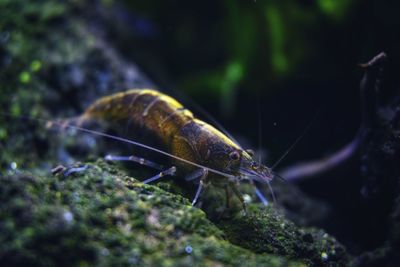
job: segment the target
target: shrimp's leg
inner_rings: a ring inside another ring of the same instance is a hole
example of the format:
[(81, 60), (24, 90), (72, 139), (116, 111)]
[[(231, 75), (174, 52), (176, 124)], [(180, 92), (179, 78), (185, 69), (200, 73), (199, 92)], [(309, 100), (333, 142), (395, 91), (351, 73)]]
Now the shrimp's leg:
[(192, 206), (194, 206), (198, 200), (199, 197), (201, 192), (202, 192), (204, 186), (204, 182), (206, 178), (208, 175), (208, 170), (206, 169), (200, 169), (186, 176), (186, 180), (193, 180), (199, 177), (200, 177), (200, 181), (194, 198), (192, 202)]
[(236, 184), (232, 183), (229, 184), (234, 193), (238, 198), (241, 201), (245, 214), (247, 214), (247, 209), (246, 204), (243, 197), (241, 193), (238, 189)]
[(163, 168), (163, 166), (154, 162), (151, 161), (144, 158), (138, 157), (133, 155), (129, 156), (118, 156), (108, 155), (104, 157), (106, 161), (131, 161), (139, 163), (139, 164), (147, 166), (158, 170), (162, 170)]
[[(262, 193), (257, 186), (253, 180), (250, 180), (250, 182), (254, 188), (255, 192), (257, 196), (260, 200), (264, 206), (265, 206), (269, 205), (269, 201), (267, 199)], [(272, 193), (272, 189), (268, 182), (268, 185)]]
[(87, 170), (88, 166), (86, 165), (79, 167), (73, 167), (69, 168), (64, 172), (64, 176), (67, 177), (73, 173), (77, 173), (82, 172), (86, 170)]
[(199, 169), (185, 176), (185, 180), (187, 181), (191, 181), (196, 179), (202, 176), (203, 176), (203, 175), (205, 171), (204, 169)]
[(226, 198), (226, 208), (229, 209), (231, 205), (230, 196), (229, 190), (229, 186), (227, 185), (223, 188), (225, 188)]
[(164, 171), (163, 171), (156, 175), (150, 178), (143, 181), (144, 184), (146, 184), (154, 181), (157, 180), (166, 175), (174, 175), (176, 171), (176, 167), (174, 166), (173, 166), (168, 169)]
[(79, 166), (75, 167), (71, 167), (67, 168), (61, 165), (59, 165), (51, 170), (52, 174), (55, 175), (61, 174), (65, 177), (67, 177), (74, 173), (78, 173), (87, 170), (88, 166), (88, 165)]
[(264, 206), (267, 206), (269, 203), (267, 199), (266, 199), (262, 193), (255, 184), (254, 186), (255, 192), (257, 196), (260, 200)]

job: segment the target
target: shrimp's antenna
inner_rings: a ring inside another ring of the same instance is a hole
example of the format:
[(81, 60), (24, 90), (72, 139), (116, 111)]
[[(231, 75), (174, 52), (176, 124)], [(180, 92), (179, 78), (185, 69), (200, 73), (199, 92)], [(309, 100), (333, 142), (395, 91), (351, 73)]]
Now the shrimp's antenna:
[(261, 164), (261, 157), (262, 139), (262, 122), (260, 106), (260, 97), (257, 102), (258, 114), (258, 147), (259, 145), (258, 154), (258, 163)]
[(273, 165), (270, 170), (274, 170), (282, 161), (289, 153), (298, 143), (305, 135), (309, 130), (315, 121), (318, 114), (319, 114), (318, 110), (317, 112), (312, 120), (303, 131), (302, 133), (294, 142), (284, 153)]
[(53, 122), (49, 122), (63, 127), (79, 130), (80, 131), (89, 133), (95, 135), (100, 136), (119, 141), (123, 142), (140, 147), (153, 151), (189, 164), (197, 167), (209, 170), (211, 172), (230, 178), (234, 178), (234, 176), (222, 172), (202, 165), (195, 163), (185, 159), (179, 157), (164, 151), (138, 142), (121, 137), (113, 135), (108, 134), (101, 132), (80, 127), (67, 124), (65, 125), (61, 123)]
[(275, 177), (284, 182), (289, 182), (287, 180), (277, 173), (273, 171), (272, 173), (274, 178), (275, 178)]
[(266, 182), (269, 189), (271, 193), (271, 194), (274, 204), (276, 204), (276, 198), (273, 190), (271, 185), (269, 181)]
[[(85, 128), (55, 121), (51, 121), (44, 119), (38, 118), (34, 118), (27, 116), (19, 116), (19, 118), (30, 120), (38, 121), (46, 123), (46, 125), (49, 129), (53, 125), (55, 125), (66, 128), (77, 130), (95, 135), (100, 136), (114, 140), (127, 143), (136, 146), (144, 148), (175, 159), (197, 167), (209, 170), (209, 171), (231, 179), (235, 178), (235, 176), (227, 174), (223, 172), (201, 165), (179, 157), (159, 149), (131, 140), (121, 137)], [(0, 115), (1, 114), (8, 117), (12, 117), (11, 115), (0, 111)]]
[[(268, 201), (267, 200), (261, 192), (256, 183), (254, 180), (250, 179), (250, 183), (254, 186), (256, 194), (260, 199), (264, 205), (268, 205)], [(267, 184), (267, 186), (269, 190), (271, 193), (272, 199), (274, 204), (276, 204), (276, 197), (272, 188), (269, 181), (265, 181), (267, 182), (262, 182), (262, 184)]]

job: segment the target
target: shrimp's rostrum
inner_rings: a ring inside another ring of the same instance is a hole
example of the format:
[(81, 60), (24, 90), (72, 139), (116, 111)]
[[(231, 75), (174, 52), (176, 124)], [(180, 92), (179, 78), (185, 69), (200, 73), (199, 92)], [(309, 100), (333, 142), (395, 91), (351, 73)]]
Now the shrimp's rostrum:
[[(188, 180), (200, 180), (199, 186), (193, 204), (196, 202), (204, 184), (212, 184), (218, 186), (230, 186), (243, 203), (243, 199), (237, 188), (237, 184), (241, 181), (245, 180), (255, 185), (254, 181), (261, 183), (269, 183), (273, 177), (272, 171), (267, 167), (254, 160), (251, 154), (226, 135), (209, 124), (194, 117), (192, 113), (171, 97), (157, 91), (149, 89), (135, 89), (101, 98), (91, 105), (79, 118), (80, 123), (92, 120), (96, 120), (114, 123), (125, 124), (130, 123), (135, 129), (142, 129), (152, 134), (163, 147), (163, 151), (170, 155), (172, 167), (145, 181), (153, 181), (165, 175), (173, 175), (176, 171), (179, 176), (183, 176)], [(128, 157), (118, 157), (108, 156), (107, 160), (132, 160), (150, 166), (157, 166), (157, 164), (145, 159), (134, 156)]]

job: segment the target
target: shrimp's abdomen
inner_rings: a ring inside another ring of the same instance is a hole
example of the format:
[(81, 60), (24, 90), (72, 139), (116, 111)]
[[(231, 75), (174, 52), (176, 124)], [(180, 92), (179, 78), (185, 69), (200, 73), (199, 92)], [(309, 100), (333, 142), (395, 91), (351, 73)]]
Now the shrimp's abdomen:
[(164, 145), (168, 146), (173, 138), (185, 124), (193, 120), (193, 116), (191, 112), (187, 110), (178, 102), (174, 99), (157, 91), (149, 89), (134, 89), (101, 98), (90, 106), (81, 117), (84, 120), (98, 120), (117, 125), (129, 124), (136, 129), (144, 129), (150, 132), (160, 140)]

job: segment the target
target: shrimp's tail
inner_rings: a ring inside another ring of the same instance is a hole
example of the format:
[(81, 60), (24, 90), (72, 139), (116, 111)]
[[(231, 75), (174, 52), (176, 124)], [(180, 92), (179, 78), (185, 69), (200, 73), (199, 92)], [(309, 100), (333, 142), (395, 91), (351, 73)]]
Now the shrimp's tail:
[(63, 131), (68, 128), (68, 126), (72, 125), (73, 126), (81, 126), (81, 117), (79, 116), (80, 117), (75, 117), (63, 119), (51, 120), (47, 121), (45, 126), (46, 126), (47, 129), (54, 130), (59, 130)]

